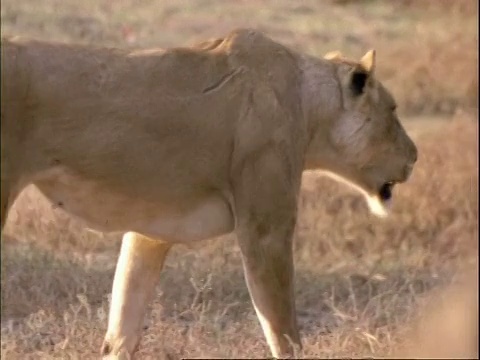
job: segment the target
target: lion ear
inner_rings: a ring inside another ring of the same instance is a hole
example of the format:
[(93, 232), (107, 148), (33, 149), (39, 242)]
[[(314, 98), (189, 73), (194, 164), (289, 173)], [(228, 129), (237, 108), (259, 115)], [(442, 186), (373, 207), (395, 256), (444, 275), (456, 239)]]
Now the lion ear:
[(361, 58), (360, 63), (361, 67), (369, 74), (373, 74), (375, 69), (376, 56), (376, 52), (374, 49), (370, 50)]
[(364, 93), (366, 87), (370, 77), (374, 74), (375, 68), (375, 50), (369, 50), (360, 60), (359, 65), (354, 67), (350, 74), (350, 88), (355, 96)]
[(334, 60), (341, 59), (343, 56), (340, 51), (331, 51), (324, 55), (324, 59), (329, 60)]
[(364, 69), (360, 67), (357, 67), (352, 70), (350, 74), (349, 85), (351, 91), (352, 91), (353, 95), (357, 96), (363, 94), (365, 90), (367, 83), (369, 75)]

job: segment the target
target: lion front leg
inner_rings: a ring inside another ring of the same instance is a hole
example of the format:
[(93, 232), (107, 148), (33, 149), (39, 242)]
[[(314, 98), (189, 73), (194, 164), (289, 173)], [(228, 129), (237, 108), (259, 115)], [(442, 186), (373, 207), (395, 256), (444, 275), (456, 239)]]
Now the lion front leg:
[(293, 237), (297, 213), (297, 198), (300, 174), (293, 174), (284, 158), (277, 157), (275, 153), (271, 152), (258, 157), (244, 167), (235, 184), (235, 199), (237, 222), (236, 234), (241, 251), (246, 281), (256, 313), (273, 356), (277, 358), (294, 357), (296, 351), (302, 348), (296, 320), (294, 292)]
[(102, 346), (101, 353), (104, 359), (131, 359), (138, 345), (142, 330), (142, 326), (147, 307), (154, 293), (155, 286), (157, 282), (167, 254), (171, 245), (162, 241), (154, 240), (133, 232), (129, 232), (124, 235), (113, 283), (112, 293), (107, 332)]
[(294, 356), (296, 351), (302, 347), (297, 326), (295, 308), (293, 277), (294, 269), (293, 263), (291, 235), (292, 226), (286, 225), (260, 237), (256, 229), (251, 229), (239, 238), (246, 281), (256, 313), (273, 356), (277, 358), (282, 358)]

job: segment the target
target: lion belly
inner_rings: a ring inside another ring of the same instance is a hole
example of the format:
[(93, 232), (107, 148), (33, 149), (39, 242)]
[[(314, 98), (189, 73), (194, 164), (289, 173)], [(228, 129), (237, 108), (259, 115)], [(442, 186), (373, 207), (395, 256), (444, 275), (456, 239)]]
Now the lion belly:
[(148, 199), (140, 199), (131, 197), (125, 194), (116, 192), (96, 182), (75, 175), (65, 169), (52, 169), (38, 177), (34, 183), (39, 189), (54, 205), (79, 218), (91, 229), (104, 232), (121, 232), (134, 231), (152, 238), (172, 242), (189, 242), (203, 240), (231, 232), (234, 228), (234, 218), (229, 202), (219, 193), (201, 197), (188, 205), (185, 199), (177, 204), (166, 204)]

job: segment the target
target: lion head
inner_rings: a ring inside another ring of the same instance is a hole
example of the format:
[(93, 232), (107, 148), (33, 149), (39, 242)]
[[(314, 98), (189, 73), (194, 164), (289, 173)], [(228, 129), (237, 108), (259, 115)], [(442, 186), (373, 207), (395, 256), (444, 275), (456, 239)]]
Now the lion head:
[(309, 116), (315, 124), (313, 134), (307, 153), (307, 167), (320, 169), (332, 176), (352, 185), (364, 194), (372, 212), (381, 217), (387, 216), (394, 185), (407, 180), (417, 159), (417, 148), (405, 131), (397, 117), (395, 100), (388, 90), (375, 78), (375, 51), (371, 50), (364, 55), (359, 62), (346, 59), (338, 52), (326, 54), (325, 60), (329, 65), (329, 71), (310, 71), (306, 74), (311, 75), (309, 88), (313, 81), (319, 91)]

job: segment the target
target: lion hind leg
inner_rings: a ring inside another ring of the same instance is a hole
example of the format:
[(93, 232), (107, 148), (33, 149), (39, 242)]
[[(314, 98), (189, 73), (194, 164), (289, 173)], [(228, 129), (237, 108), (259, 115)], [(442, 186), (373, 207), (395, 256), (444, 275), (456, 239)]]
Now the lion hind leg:
[(131, 359), (138, 346), (142, 330), (142, 325), (147, 307), (154, 294), (154, 290), (167, 255), (171, 245), (158, 240), (154, 240), (133, 232), (128, 232), (123, 236), (121, 249), (115, 272), (112, 290), (112, 297), (109, 314), (108, 327), (101, 350), (102, 355), (104, 359)]
[(16, 181), (17, 177), (12, 177), (9, 171), (6, 170), (4, 165), (2, 162), (1, 171), (1, 177), (0, 200), (0, 206), (1, 228), (1, 232), (3, 233), (4, 226), (6, 222), (9, 211), (12, 205), (20, 192), (24, 188), (19, 186), (18, 182)]
[(5, 224), (9, 209), (10, 205), (9, 203), (10, 191), (7, 181), (2, 178), (1, 184), (0, 203), (1, 209), (0, 207), (1, 225), (1, 230), (3, 233), (3, 229)]

